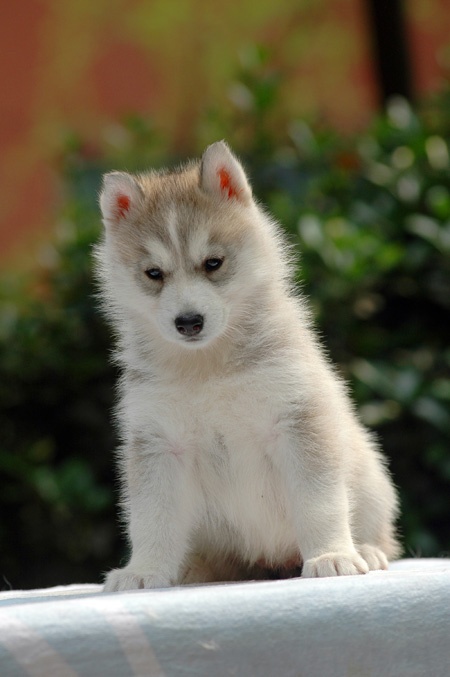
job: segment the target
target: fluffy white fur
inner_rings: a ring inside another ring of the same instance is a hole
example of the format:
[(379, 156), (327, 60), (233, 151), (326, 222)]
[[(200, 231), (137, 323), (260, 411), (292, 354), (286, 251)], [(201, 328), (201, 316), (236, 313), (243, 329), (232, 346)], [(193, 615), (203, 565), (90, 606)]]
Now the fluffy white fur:
[[(314, 334), (304, 302), (291, 288), (289, 257), (278, 227), (254, 201), (244, 170), (225, 143), (219, 142), (206, 149), (201, 162), (192, 163), (174, 172), (152, 172), (139, 176), (117, 173), (106, 175), (100, 201), (106, 233), (96, 252), (105, 308), (118, 333), (117, 359), (123, 367), (118, 415), (123, 441), (119, 451), (124, 517), (132, 549), (129, 564), (106, 575), (105, 591), (203, 581), (261, 578), (272, 574), (314, 576), (357, 574), (388, 566), (386, 561), (399, 553), (393, 526), (397, 511), (396, 496), (383, 461), (370, 434), (359, 424), (344, 386), (325, 357)], [(201, 316), (203, 325), (187, 334), (177, 329), (177, 317)]]

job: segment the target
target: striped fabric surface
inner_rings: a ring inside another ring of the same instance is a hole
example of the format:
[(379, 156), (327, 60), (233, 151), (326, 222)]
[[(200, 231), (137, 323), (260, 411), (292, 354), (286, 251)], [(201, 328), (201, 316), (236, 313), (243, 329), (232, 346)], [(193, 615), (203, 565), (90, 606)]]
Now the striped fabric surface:
[(230, 675), (338, 677), (346, 676), (397, 677), (448, 677), (450, 673), (450, 558), (397, 561), (387, 572), (372, 572), (365, 576), (318, 579), (298, 579), (214, 585), (106, 594), (96, 585), (71, 586), (31, 591), (0, 592), (0, 677), (119, 677), (133, 676), (168, 677), (173, 675), (211, 677)]

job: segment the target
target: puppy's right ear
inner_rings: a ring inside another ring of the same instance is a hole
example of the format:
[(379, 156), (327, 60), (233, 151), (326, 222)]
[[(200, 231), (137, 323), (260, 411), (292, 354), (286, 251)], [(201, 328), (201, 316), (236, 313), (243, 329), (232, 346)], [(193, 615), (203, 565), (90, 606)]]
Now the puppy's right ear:
[(124, 172), (111, 172), (103, 176), (103, 184), (100, 196), (100, 206), (105, 226), (114, 225), (122, 221), (126, 221), (133, 213), (142, 200), (143, 196), (140, 186), (131, 175)]

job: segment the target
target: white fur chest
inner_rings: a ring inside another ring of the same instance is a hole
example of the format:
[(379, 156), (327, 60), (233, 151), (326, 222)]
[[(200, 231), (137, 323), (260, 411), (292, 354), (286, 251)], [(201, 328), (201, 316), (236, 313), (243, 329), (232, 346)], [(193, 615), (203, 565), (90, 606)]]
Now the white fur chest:
[(186, 481), (199, 509), (199, 522), (220, 531), (224, 524), (235, 533), (239, 542), (230, 545), (244, 551), (245, 556), (254, 561), (262, 558), (271, 559), (292, 552), (295, 536), (288, 513), (288, 501), (275, 462), (277, 455), (282, 452), (283, 440), (289, 423), (282, 415), (283, 404), (273, 391), (269, 398), (265, 379), (248, 377), (242, 378), (224, 378), (200, 384), (164, 382), (154, 386), (141, 383), (129, 389), (123, 404), (132, 434), (149, 443), (148, 453), (153, 453), (152, 440), (158, 439), (158, 451), (173, 455), (186, 472)]

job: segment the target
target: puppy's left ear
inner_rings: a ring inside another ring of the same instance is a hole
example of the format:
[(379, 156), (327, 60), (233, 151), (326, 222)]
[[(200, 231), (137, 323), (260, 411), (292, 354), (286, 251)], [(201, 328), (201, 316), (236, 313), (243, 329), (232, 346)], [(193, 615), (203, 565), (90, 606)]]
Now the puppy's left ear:
[(202, 156), (200, 186), (207, 192), (227, 200), (235, 200), (244, 204), (250, 204), (252, 197), (252, 192), (244, 171), (240, 163), (232, 153), (228, 146), (223, 140), (209, 145)]
[(111, 172), (103, 176), (103, 184), (100, 196), (100, 206), (105, 226), (114, 226), (128, 221), (138, 209), (143, 197), (141, 189), (133, 176), (124, 172)]

